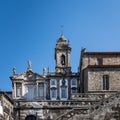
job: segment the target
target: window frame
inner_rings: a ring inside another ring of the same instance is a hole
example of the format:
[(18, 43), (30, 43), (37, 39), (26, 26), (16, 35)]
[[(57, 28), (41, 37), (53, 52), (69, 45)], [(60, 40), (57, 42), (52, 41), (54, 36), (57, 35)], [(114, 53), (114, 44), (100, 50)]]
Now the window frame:
[(109, 90), (109, 75), (103, 75), (103, 90)]
[[(66, 99), (67, 98), (67, 87), (61, 87), (61, 99)], [(63, 92), (63, 91), (65, 91)], [(64, 94), (63, 94), (64, 93)]]
[(22, 83), (16, 83), (16, 97), (21, 97), (22, 95)]
[[(55, 87), (57, 86), (57, 82), (56, 79), (51, 79), (50, 82), (50, 88)], [(55, 84), (52, 84), (53, 83)]]
[[(44, 83), (39, 83), (38, 86), (38, 96), (40, 97), (44, 97), (44, 87)], [(43, 90), (42, 92), (42, 96), (40, 90)]]
[[(76, 79), (72, 79), (71, 82), (71, 86), (77, 86), (77, 80)], [(74, 83), (76, 84), (73, 84)]]
[(51, 100), (56, 100), (57, 96), (57, 90), (54, 88), (55, 89), (51, 89), (50, 92), (50, 96)]

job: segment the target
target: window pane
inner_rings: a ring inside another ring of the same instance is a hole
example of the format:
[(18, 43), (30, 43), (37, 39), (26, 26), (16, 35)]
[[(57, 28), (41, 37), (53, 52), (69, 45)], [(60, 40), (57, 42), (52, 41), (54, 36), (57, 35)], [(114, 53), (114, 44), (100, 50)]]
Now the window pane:
[(51, 96), (52, 98), (56, 98), (56, 90), (51, 90)]
[(27, 97), (29, 99), (33, 99), (34, 95), (34, 87), (30, 86), (29, 88), (28, 86), (28, 90)]
[(51, 85), (55, 85), (55, 80), (51, 80)]
[(61, 93), (61, 98), (67, 98), (67, 95), (66, 88), (62, 88)]
[(44, 95), (44, 84), (39, 84), (38, 93), (39, 93), (39, 97), (43, 97)]
[(104, 75), (103, 78), (103, 90), (109, 90), (109, 76), (108, 75)]
[(97, 61), (98, 61), (98, 65), (102, 65), (103, 63), (103, 59), (102, 58), (98, 58)]
[(19, 88), (17, 88), (17, 95), (18, 97), (21, 96), (21, 89)]
[(17, 83), (16, 86), (16, 96), (18, 97), (22, 95), (22, 87), (21, 83)]
[(77, 83), (77, 81), (76, 80), (72, 80), (72, 85), (76, 85)]

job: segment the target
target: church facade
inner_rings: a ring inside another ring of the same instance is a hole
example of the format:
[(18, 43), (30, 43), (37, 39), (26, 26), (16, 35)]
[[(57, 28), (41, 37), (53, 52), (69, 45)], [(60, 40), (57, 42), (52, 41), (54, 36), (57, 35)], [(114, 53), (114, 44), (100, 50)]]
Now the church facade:
[[(13, 72), (13, 76), (9, 78), (11, 78), (13, 86), (13, 90), (12, 95), (13, 93), (13, 99), (23, 108), (18, 112), (20, 119), (24, 119), (22, 120), (29, 119), (27, 116), (32, 115), (36, 117), (37, 115), (37, 119), (55, 119), (55, 116), (61, 112), (55, 112), (58, 106), (58, 111), (66, 111), (67, 107), (62, 110), (64, 108), (59, 108), (60, 105), (56, 106), (56, 109), (54, 109), (54, 106), (48, 105), (48, 101), (51, 102), (50, 104), (56, 103), (57, 104), (61, 102), (59, 101), (67, 101), (71, 99), (71, 94), (75, 93), (79, 93), (79, 75), (78, 73), (74, 73), (71, 71), (70, 58), (71, 48), (69, 42), (69, 40), (68, 42), (62, 34), (61, 37), (58, 39), (55, 50), (55, 59), (56, 63), (55, 68), (55, 72), (46, 71), (45, 67), (43, 70), (43, 74), (41, 75), (37, 73), (33, 72), (30, 60), (28, 63), (28, 67), (27, 71), (21, 74), (16, 74), (15, 69), (14, 67)], [(30, 103), (30, 106), (34, 106), (35, 108), (36, 109), (40, 108), (38, 109), (40, 110), (33, 110), (34, 108), (32, 108), (32, 111), (34, 113), (31, 113), (31, 109), (28, 110), (29, 107), (27, 107)], [(44, 108), (44, 104), (47, 104), (46, 108)], [(31, 105), (32, 103), (33, 101), (33, 105)], [(62, 104), (61, 107), (63, 107)], [(49, 110), (50, 112), (50, 113), (48, 112)], [(26, 106), (24, 107), (21, 106)], [(26, 105), (25, 103), (26, 101)], [(30, 114), (29, 112), (30, 110)]]
[(78, 66), (79, 69), (78, 72), (72, 72), (71, 69), (70, 59), (71, 53), (71, 48), (69, 43), (63, 35), (57, 40), (55, 50), (55, 72), (46, 71), (46, 68), (43, 69), (43, 74), (38, 74), (32, 70), (32, 66), (30, 60), (28, 63), (28, 67), (27, 71), (20, 74), (16, 74), (16, 70), (17, 69), (13, 68), (13, 74), (10, 78), (12, 82), (12, 98), (14, 110), (14, 116), (11, 120), (15, 119), (16, 120), (119, 120), (120, 118), (120, 59), (120, 52), (87, 52), (85, 48), (81, 50), (80, 63)]

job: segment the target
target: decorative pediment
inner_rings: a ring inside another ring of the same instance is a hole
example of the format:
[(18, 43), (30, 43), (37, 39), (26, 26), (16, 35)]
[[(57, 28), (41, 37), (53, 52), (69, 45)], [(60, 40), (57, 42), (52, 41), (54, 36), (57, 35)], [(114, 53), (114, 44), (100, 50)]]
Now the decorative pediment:
[(41, 80), (46, 78), (41, 75), (30, 70), (28, 71), (21, 74), (17, 74), (11, 77), (9, 77), (13, 80)]

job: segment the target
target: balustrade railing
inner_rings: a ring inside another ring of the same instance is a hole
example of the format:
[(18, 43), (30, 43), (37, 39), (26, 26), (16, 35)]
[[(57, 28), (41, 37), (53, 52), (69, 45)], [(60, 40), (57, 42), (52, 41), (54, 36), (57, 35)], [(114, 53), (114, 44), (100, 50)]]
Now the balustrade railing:
[(88, 100), (91, 101), (89, 100), (93, 101), (100, 100), (106, 98), (107, 98), (112, 94), (108, 93), (75, 93), (71, 95), (71, 99), (74, 100), (80, 100), (85, 101), (83, 100)]
[(15, 108), (24, 108), (22, 107), (27, 108), (32, 108), (30, 107), (35, 108), (59, 108), (57, 109), (62, 108), (77, 108), (90, 107), (88, 106), (96, 104), (95, 101), (76, 101), (71, 100), (67, 101), (41, 101), (37, 102), (39, 101), (35, 102), (31, 102), (25, 101), (27, 102), (23, 101), (25, 102), (19, 102), (19, 105), (16, 104)]

